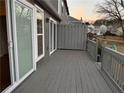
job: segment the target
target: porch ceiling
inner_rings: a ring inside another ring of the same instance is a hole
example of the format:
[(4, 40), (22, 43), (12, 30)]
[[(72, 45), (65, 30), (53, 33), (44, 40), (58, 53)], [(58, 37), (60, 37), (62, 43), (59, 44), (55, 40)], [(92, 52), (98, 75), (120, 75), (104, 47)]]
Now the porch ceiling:
[(112, 93), (111, 89), (109, 88), (99, 72), (98, 71), (94, 63), (90, 60), (85, 52), (81, 51), (75, 51), (63, 50), (59, 50), (55, 53), (48, 59), (44, 63), (40, 62), (38, 65), (38, 70), (34, 73), (20, 86), (14, 91), (12, 92), (15, 93)]

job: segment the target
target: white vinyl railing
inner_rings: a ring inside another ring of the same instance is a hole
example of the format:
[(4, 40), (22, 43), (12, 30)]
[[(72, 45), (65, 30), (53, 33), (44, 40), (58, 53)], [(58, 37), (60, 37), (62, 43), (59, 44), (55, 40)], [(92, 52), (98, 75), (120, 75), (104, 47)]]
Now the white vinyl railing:
[(89, 40), (87, 42), (87, 51), (90, 56), (96, 61), (97, 61), (97, 46), (95, 41)]
[(102, 68), (106, 73), (114, 82), (117, 86), (121, 89), (122, 93), (124, 93), (124, 54), (114, 50), (110, 48), (104, 47), (103, 46), (102, 53)]

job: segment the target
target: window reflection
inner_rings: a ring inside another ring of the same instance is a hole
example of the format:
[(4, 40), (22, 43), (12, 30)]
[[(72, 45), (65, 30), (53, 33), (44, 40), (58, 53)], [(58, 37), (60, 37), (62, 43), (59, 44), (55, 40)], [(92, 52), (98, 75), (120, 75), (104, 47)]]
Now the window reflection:
[(31, 16), (30, 18), (31, 13), (30, 9), (26, 8), (25, 7), (16, 5), (16, 15), (19, 16), (26, 18), (30, 20), (31, 20)]

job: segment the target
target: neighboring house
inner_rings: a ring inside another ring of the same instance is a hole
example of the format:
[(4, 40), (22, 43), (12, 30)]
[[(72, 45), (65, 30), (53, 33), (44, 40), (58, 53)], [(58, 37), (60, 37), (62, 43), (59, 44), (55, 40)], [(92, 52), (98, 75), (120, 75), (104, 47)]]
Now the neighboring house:
[(116, 32), (113, 33), (116, 34), (118, 36), (123, 36), (123, 32), (122, 27), (118, 27)]
[(7, 93), (11, 92), (14, 89), (22, 82), (34, 71), (36, 71), (37, 66), (37, 62), (41, 62), (47, 59), (57, 48), (57, 25), (60, 24), (67, 24), (68, 22), (68, 18), (69, 12), (67, 2), (66, 0), (5, 0), (0, 0), (0, 51), (0, 69), (1, 67), (0, 74), (0, 85), (0, 92)]
[(71, 24), (81, 24), (83, 23), (79, 20), (71, 16), (69, 16), (68, 19), (68, 23)]

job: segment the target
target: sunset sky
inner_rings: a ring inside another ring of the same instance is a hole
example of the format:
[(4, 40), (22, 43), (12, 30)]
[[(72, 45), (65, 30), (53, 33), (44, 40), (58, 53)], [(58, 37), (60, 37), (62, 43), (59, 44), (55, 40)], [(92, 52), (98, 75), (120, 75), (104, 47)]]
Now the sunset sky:
[(100, 3), (100, 2), (104, 0), (67, 0), (70, 12), (70, 15), (78, 19), (82, 19), (80, 18), (82, 17), (84, 21), (95, 21), (96, 19), (100, 19), (100, 15), (99, 15), (95, 12), (96, 8), (96, 4)]

